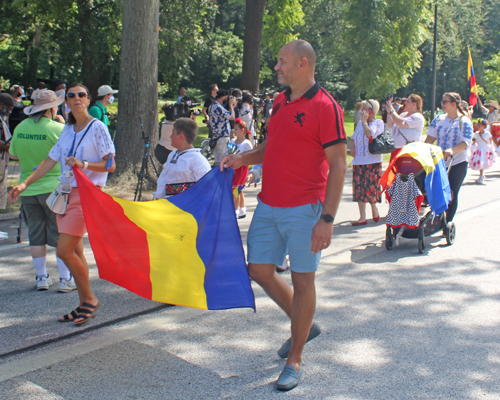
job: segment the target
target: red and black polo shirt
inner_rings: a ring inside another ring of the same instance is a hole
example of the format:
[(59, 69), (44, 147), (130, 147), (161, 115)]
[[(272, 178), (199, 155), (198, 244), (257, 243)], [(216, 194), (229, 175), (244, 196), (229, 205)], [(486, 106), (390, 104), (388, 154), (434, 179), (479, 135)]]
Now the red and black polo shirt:
[(347, 139), (344, 127), (344, 117), (342, 108), (326, 90), (317, 83), (302, 96), (290, 102), (290, 89), (279, 94), (275, 99), (268, 129), (268, 137), (263, 166), (264, 176), (262, 191), (259, 195), (260, 200), (269, 206), (278, 207), (295, 207), (320, 201), (324, 202), (329, 168), (324, 149), (340, 143), (346, 143)]

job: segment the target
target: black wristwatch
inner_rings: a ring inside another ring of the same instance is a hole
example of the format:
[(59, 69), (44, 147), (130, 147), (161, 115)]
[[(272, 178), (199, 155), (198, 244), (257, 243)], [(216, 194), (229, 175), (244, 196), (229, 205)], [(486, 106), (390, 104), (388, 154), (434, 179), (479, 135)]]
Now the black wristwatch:
[(334, 221), (334, 217), (332, 215), (328, 214), (321, 214), (320, 219), (324, 220), (324, 222), (329, 223), (333, 223)]

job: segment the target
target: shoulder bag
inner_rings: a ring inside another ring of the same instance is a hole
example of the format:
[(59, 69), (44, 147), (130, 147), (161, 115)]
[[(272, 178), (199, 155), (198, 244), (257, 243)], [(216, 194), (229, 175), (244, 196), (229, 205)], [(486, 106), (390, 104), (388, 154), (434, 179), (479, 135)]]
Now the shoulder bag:
[(392, 135), (388, 130), (384, 130), (384, 132), (375, 138), (370, 140), (369, 147), (369, 152), (372, 154), (384, 154), (393, 152), (396, 148), (394, 139), (393, 139)]
[[(61, 182), (57, 187), (50, 195), (47, 199), (46, 203), (49, 209), (53, 212), (57, 214), (63, 215), (66, 210), (69, 197), (69, 192), (63, 190), (63, 183)], [(73, 149), (75, 143), (76, 137), (76, 132), (73, 144), (72, 149), (69, 154), (74, 153), (70, 156), (75, 156), (77, 149), (86, 135), (88, 131), (92, 125), (96, 120), (95, 118), (89, 125), (84, 133), (77, 146)]]

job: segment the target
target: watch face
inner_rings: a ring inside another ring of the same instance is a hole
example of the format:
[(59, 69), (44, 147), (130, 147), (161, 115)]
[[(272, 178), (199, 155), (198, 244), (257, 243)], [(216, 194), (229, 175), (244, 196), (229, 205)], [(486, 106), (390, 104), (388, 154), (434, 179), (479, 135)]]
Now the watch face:
[(333, 222), (334, 218), (329, 214), (323, 214), (325, 215), (321, 215), (321, 217), (324, 221), (328, 223)]

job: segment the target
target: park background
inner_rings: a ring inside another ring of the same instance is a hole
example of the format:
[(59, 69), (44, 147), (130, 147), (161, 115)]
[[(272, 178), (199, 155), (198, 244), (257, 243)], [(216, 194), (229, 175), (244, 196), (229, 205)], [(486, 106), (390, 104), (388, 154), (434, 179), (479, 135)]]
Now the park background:
[[(423, 97), (425, 111), (430, 109), (432, 93), (432, 73), (435, 14), (437, 10), (437, 71), (436, 102), (447, 91), (455, 91), (468, 99), (467, 62), (469, 45), (472, 53), (479, 94), (486, 99), (500, 100), (500, 0), (385, 0), (51, 0), (1, 0), (0, 5), (0, 84), (5, 91), (15, 84), (35, 87), (41, 80), (48, 84), (57, 79), (83, 83), (95, 94), (99, 85), (108, 84), (121, 90), (118, 94), (117, 155), (117, 176), (136, 177), (142, 158), (142, 129), (156, 141), (158, 133), (159, 108), (164, 102), (175, 98), (180, 87), (185, 87), (190, 95), (200, 103), (208, 95), (207, 86), (213, 82), (226, 89), (237, 87), (259, 93), (281, 90), (273, 70), (279, 48), (294, 37), (308, 40), (317, 52), (316, 80), (335, 96), (346, 111), (346, 126), (349, 136), (352, 130), (350, 113), (358, 99), (374, 98), (380, 101), (390, 93), (403, 97), (415, 92)], [(201, 138), (206, 135), (206, 128), (199, 117)], [(117, 111), (115, 103), (110, 111)], [(139, 118), (145, 122), (141, 128)]]

